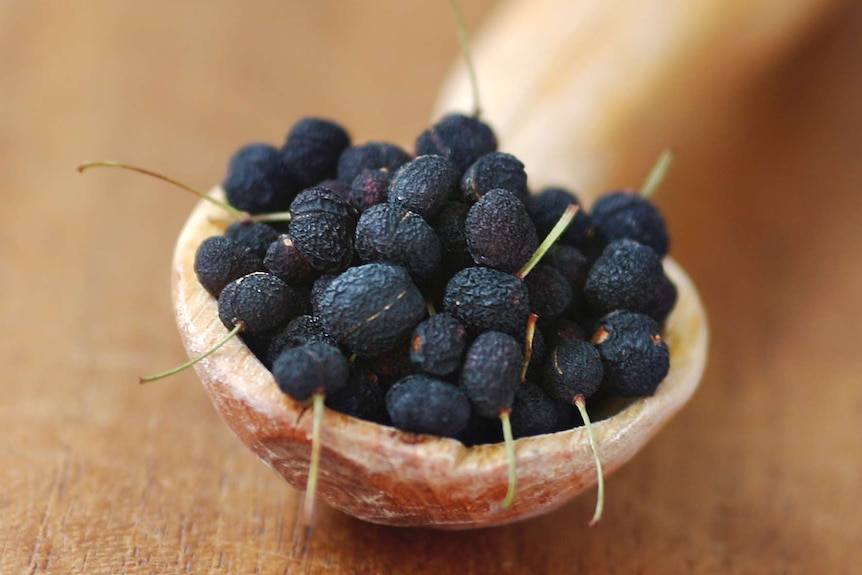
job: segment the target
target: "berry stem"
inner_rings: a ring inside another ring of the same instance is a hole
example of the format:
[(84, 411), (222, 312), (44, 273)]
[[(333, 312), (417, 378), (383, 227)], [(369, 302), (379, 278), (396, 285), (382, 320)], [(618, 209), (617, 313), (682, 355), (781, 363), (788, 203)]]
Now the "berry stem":
[(249, 216), (245, 213), (224, 202), (220, 201), (196, 189), (162, 174), (143, 168), (130, 165), (115, 161), (91, 161), (80, 164), (77, 168), (78, 172), (82, 173), (86, 170), (92, 167), (109, 167), (120, 168), (144, 174), (170, 183), (192, 193), (200, 198), (213, 204), (225, 210), (233, 217), (239, 219)]
[(589, 523), (590, 527), (596, 525), (601, 518), (603, 512), (604, 494), (604, 486), (602, 466), (601, 461), (598, 454), (598, 450), (589, 416), (586, 409), (585, 399), (583, 395), (578, 395), (574, 397), (573, 403), (577, 408), (581, 416), (584, 421), (595, 462), (597, 473), (597, 484), (598, 488), (597, 501), (593, 517)]
[(313, 520), (316, 488), (317, 482), (321, 449), (321, 444), (320, 437), (324, 412), (324, 403), (325, 397), (323, 393), (319, 392), (313, 395), (313, 411), (312, 444), (311, 456), (302, 513), (303, 522), (307, 525), (311, 525)]
[(426, 309), (430, 318), (437, 314), (436, 313), (436, 309), (433, 302), (430, 300), (426, 300)]
[(161, 379), (177, 373), (193, 365), (209, 356), (225, 344), (232, 338), (244, 329), (245, 324), (239, 321), (232, 330), (220, 341), (213, 347), (207, 351), (181, 365), (160, 373), (149, 376), (138, 378), (141, 384)]
[(276, 212), (261, 214), (249, 215), (245, 213), (243, 217), (248, 221), (255, 222), (290, 222), (292, 218), (291, 212), (287, 211)]
[(532, 356), (533, 346), (533, 342), (536, 324), (538, 317), (535, 313), (530, 313), (527, 324), (525, 343), (524, 363), (523, 364), (520, 379), (521, 383), (525, 382), (527, 373)]
[(568, 206), (560, 218), (546, 237), (523, 267), (514, 275), (523, 280), (526, 275), (534, 268), (550, 248), (563, 233), (575, 217), (580, 208), (577, 204), (573, 204)]
[(674, 158), (674, 153), (672, 149), (665, 149), (660, 155), (647, 177), (641, 189), (641, 196), (645, 199), (650, 199), (663, 181), (671, 165)]
[(508, 459), (508, 487), (506, 495), (501, 504), (501, 508), (506, 509), (510, 507), (514, 501), (515, 497), (517, 480), (516, 467), (516, 455), (513, 434), (509, 415), (512, 410), (506, 409), (501, 412), (499, 417), (501, 421)]
[(465, 23), (459, 6), (456, 0), (450, 0), (450, 5), (452, 9), (456, 22), (459, 41), (464, 58), (467, 66), (471, 84), (473, 103), (473, 116), (478, 119), (481, 112), (478, 83), (477, 77), (471, 51)]

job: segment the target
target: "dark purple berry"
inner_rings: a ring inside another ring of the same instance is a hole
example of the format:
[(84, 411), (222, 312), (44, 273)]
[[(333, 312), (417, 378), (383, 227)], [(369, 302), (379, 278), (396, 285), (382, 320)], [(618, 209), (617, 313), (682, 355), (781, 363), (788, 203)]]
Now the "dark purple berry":
[(531, 311), (537, 315), (544, 325), (561, 315), (570, 305), (572, 298), (572, 290), (571, 286), (557, 269), (546, 265), (537, 265), (524, 279), (529, 295), (531, 306)]
[(655, 320), (660, 324), (664, 322), (676, 304), (678, 293), (675, 285), (665, 274), (660, 284), (653, 297), (644, 312)]
[(434, 274), (439, 265), (441, 254), (439, 240), (430, 225), (419, 215), (395, 204), (388, 203), (373, 206), (364, 212), (359, 219), (356, 230), (355, 241), (355, 249), (363, 262), (385, 262), (405, 267), (411, 275), (417, 278), (426, 278)]
[(281, 326), (297, 313), (299, 304), (295, 292), (278, 277), (263, 272), (256, 272), (240, 278), (228, 284), (222, 291), (218, 299), (219, 316), (223, 324), (230, 329), (241, 323), (245, 326), (242, 331), (253, 333), (264, 332)]
[(280, 329), (270, 338), (267, 348), (266, 357), (271, 365), (283, 350), (313, 343), (327, 343), (336, 347), (338, 343), (325, 332), (322, 325), (317, 317), (310, 315), (301, 315), (294, 318), (284, 327)]
[(373, 373), (363, 361), (357, 360), (351, 364), (350, 374), (346, 386), (336, 393), (326, 397), (326, 405), (332, 409), (353, 417), (381, 424), (389, 424), (390, 420), (386, 408), (386, 390), (378, 381), (377, 375)]
[(320, 302), (321, 297), (328, 284), (336, 278), (339, 274), (324, 274), (320, 276), (313, 282), (310, 294), (310, 300), (312, 315), (319, 316)]
[[(544, 189), (535, 195), (530, 196), (526, 204), (527, 210), (535, 225), (539, 237), (544, 238), (552, 229), (567, 208), (571, 205), (580, 205), (578, 198), (566, 189), (552, 187)], [(596, 234), (591, 216), (581, 209), (559, 239), (559, 243), (573, 246), (581, 250), (586, 254), (591, 254), (596, 250), (595, 243)]]
[(386, 393), (386, 407), (393, 425), (397, 428), (407, 431), (445, 437), (453, 437), (465, 429), (470, 419), (470, 404), (464, 392), (457, 387), (424, 374), (415, 374), (398, 382)]
[(443, 263), (453, 265), (461, 269), (475, 264), (467, 249), (466, 228), (466, 220), (470, 207), (466, 204), (454, 201), (450, 201), (445, 203), (435, 217), (429, 222), (440, 240)]
[(365, 169), (374, 170), (383, 169), (393, 172), (411, 159), (410, 155), (402, 149), (394, 144), (378, 142), (370, 142), (366, 144), (351, 146), (344, 150), (338, 162), (337, 175), (339, 180), (350, 183)]
[(328, 120), (316, 118), (304, 118), (297, 122), (291, 129), (281, 150), (282, 163), (299, 189), (304, 189), (336, 176), (338, 163), (341, 154), (350, 144), (350, 138), (346, 131), (338, 124)]
[(418, 137), (415, 146), (417, 155), (425, 155), (432, 154), (446, 157), (453, 162), (461, 173), (482, 156), (497, 150), (497, 139), (491, 128), (477, 118), (458, 114), (451, 114), (446, 116), (426, 130)]
[(587, 278), (591, 265), (590, 260), (579, 250), (571, 245), (561, 244), (555, 244), (548, 252), (543, 262), (552, 266), (557, 269), (573, 288), (577, 292), (582, 290)]
[(522, 203), (513, 193), (497, 188), (486, 193), (471, 207), (466, 220), (466, 234), (468, 250), (476, 263), (512, 273), (516, 272), (527, 262), (538, 246), (538, 241), (535, 228)]
[(608, 243), (621, 239), (630, 239), (651, 247), (661, 259), (668, 253), (669, 241), (664, 220), (657, 208), (648, 200), (635, 193), (626, 191), (619, 191), (603, 195), (597, 200), (592, 208), (593, 221), (603, 242)]
[(513, 434), (515, 438), (539, 435), (554, 432), (558, 425), (558, 416), (555, 402), (537, 385), (531, 382), (524, 382), (517, 387), (510, 417)]
[(349, 204), (335, 193), (322, 187), (314, 187), (306, 190), (299, 194), (290, 207), (292, 217), (289, 228), (289, 234), (296, 247), (314, 269), (327, 273), (333, 273), (348, 268), (353, 257), (353, 237), (355, 225), (355, 212)]
[(641, 312), (647, 309), (662, 281), (663, 269), (660, 259), (651, 248), (631, 240), (624, 239), (615, 241), (608, 245), (593, 265), (584, 287), (584, 297), (591, 310), (598, 316), (619, 309)]
[(543, 387), (550, 396), (556, 400), (570, 404), (579, 395), (587, 399), (597, 392), (602, 382), (603, 374), (602, 358), (596, 348), (587, 341), (573, 340), (561, 343), (551, 350), (544, 367)]
[(278, 239), (279, 233), (269, 225), (264, 223), (256, 222), (237, 221), (228, 226), (224, 235), (237, 243), (253, 251), (262, 261), (265, 256), (270, 245)]
[(448, 313), (440, 313), (422, 322), (415, 328), (411, 339), (410, 358), (417, 369), (434, 375), (445, 376), (454, 373), (460, 365), (466, 342), (466, 329), (460, 321)]
[(318, 275), (316, 271), (302, 255), (291, 240), (290, 236), (283, 234), (269, 246), (264, 260), (264, 264), (269, 272), (277, 276), (289, 284), (299, 284), (311, 282)]
[(651, 396), (669, 371), (669, 351), (666, 343), (662, 340), (657, 322), (647, 315), (625, 311), (616, 311), (602, 318), (592, 340), (601, 356), (605, 375), (603, 384), (610, 393), (625, 396)]
[(224, 287), (229, 283), (245, 275), (258, 271), (264, 271), (263, 263), (259, 257), (249, 249), (224, 236), (214, 236), (203, 241), (196, 251), (194, 267), (197, 278), (203, 287), (212, 295), (217, 297)]
[(230, 159), (228, 171), (222, 185), (229, 203), (236, 208), (253, 214), (282, 211), (287, 209), (299, 188), (290, 178), (281, 160), (281, 153), (275, 148), (266, 144), (254, 143), (240, 148)]
[(468, 168), (461, 179), (460, 185), (463, 201), (472, 204), (489, 191), (493, 189), (504, 189), (510, 192), (526, 205), (529, 195), (527, 187), (527, 177), (523, 163), (513, 155), (501, 152), (492, 152), (481, 157)]
[(318, 310), (321, 321), (327, 333), (360, 357), (371, 357), (378, 356), (393, 348), (400, 342), (406, 341), (414, 328), (423, 318), (426, 310), (423, 297), (404, 268), (387, 264), (372, 263), (348, 269), (329, 284), (321, 295)]
[(454, 164), (444, 157), (433, 155), (427, 155), (418, 157), (400, 167), (391, 180), (388, 195), (388, 201), (402, 206), (420, 215), (424, 218), (430, 218), (437, 214), (447, 200), (453, 199), (457, 191), (460, 173)]
[(530, 311), (528, 292), (525, 283), (514, 276), (491, 268), (473, 267), (458, 272), (447, 284), (442, 307), (461, 321), (473, 334), (493, 329), (522, 338)]
[(311, 343), (303, 346), (285, 349), (277, 358), (273, 364), (272, 372), (276, 382), (282, 391), (297, 401), (303, 401), (318, 393), (335, 394), (346, 385), (349, 373), (349, 363), (337, 347), (324, 343)]
[(510, 335), (494, 331), (488, 331), (479, 335), (468, 349), (461, 372), (460, 383), (476, 413), (486, 418), (499, 417), (504, 410), (511, 408), (516, 389), (520, 382), (520, 373), (523, 363), (523, 355), (520, 344)]
[(374, 170), (364, 169), (354, 179), (351, 184), (348, 199), (349, 203), (359, 212), (362, 213), (370, 207), (387, 201), (389, 184), (391, 179), (391, 172), (377, 169)]

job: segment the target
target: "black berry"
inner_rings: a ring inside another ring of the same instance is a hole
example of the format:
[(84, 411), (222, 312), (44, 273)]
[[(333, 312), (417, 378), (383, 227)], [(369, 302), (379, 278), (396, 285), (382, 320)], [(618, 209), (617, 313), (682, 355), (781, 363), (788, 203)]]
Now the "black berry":
[(661, 338), (658, 323), (647, 315), (627, 311), (616, 311), (602, 318), (592, 340), (601, 356), (605, 374), (604, 383), (610, 393), (626, 396), (652, 396), (658, 385), (666, 376), (669, 370), (669, 351), (667, 345)]
[(470, 419), (470, 404), (465, 393), (457, 387), (424, 374), (418, 374), (407, 377), (396, 383), (386, 394), (386, 402), (387, 410), (393, 425), (398, 428), (408, 431), (447, 437), (453, 437), (465, 429)]

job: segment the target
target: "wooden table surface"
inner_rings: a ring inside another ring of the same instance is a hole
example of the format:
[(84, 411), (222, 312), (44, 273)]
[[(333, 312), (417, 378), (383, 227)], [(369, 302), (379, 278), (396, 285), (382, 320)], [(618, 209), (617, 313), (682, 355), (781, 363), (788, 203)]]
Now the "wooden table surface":
[[(358, 140), (385, 139), (408, 145), (428, 121), (438, 87), (459, 52), (450, 14), (442, 2), (239, 2), (197, 0), (183, 3), (100, 0), (76, 3), (0, 1), (0, 315), (3, 319), (0, 417), (0, 572), (5, 573), (689, 573), (850, 573), (862, 570), (862, 335), (862, 102), (862, 5), (856, 5), (819, 28), (730, 99), (671, 135), (681, 155), (657, 200), (665, 211), (673, 238), (672, 251), (698, 284), (710, 316), (712, 340), (707, 375), (693, 401), (630, 464), (608, 479), (605, 517), (599, 527), (587, 528), (594, 492), (544, 517), (505, 527), (458, 533), (376, 527), (324, 508), (309, 549), (293, 545), (298, 495), (247, 452), (218, 418), (192, 372), (141, 388), (137, 376), (177, 364), (185, 358), (173, 322), (168, 279), (172, 245), (194, 199), (142, 176), (106, 170), (79, 176), (73, 168), (83, 159), (112, 158), (149, 166), (204, 188), (221, 180), (231, 151), (249, 140), (279, 142), (293, 119), (311, 113), (340, 118)], [(491, 0), (463, 3), (469, 27), (475, 27), (492, 8)]]

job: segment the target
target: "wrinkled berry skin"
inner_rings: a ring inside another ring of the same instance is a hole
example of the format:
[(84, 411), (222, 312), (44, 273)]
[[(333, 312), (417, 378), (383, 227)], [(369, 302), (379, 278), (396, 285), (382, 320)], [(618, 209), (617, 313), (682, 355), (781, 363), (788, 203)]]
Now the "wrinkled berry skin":
[(253, 143), (240, 148), (230, 159), (227, 174), (222, 184), (228, 202), (235, 208), (254, 214), (281, 211), (286, 210), (295, 195), (298, 188), (291, 180), (281, 160), (281, 153), (275, 148), (263, 143)]
[(272, 372), (276, 382), (282, 391), (297, 401), (305, 401), (316, 393), (335, 394), (346, 385), (349, 373), (349, 363), (337, 347), (324, 343), (311, 343), (303, 346), (286, 349), (277, 357), (273, 364)]
[(425, 131), (417, 138), (415, 147), (417, 155), (423, 155), (432, 154), (446, 157), (452, 161), (461, 173), (482, 156), (497, 150), (498, 143), (495, 135), (491, 128), (477, 118), (458, 114), (449, 114)]
[(289, 227), (288, 233), (297, 249), (313, 268), (324, 273), (335, 273), (346, 269), (353, 257), (353, 238), (355, 227), (355, 210), (337, 194), (323, 187), (314, 187), (306, 190), (299, 194), (290, 207), (292, 217)]
[(411, 159), (408, 153), (394, 144), (379, 142), (370, 142), (366, 144), (351, 146), (344, 150), (339, 159), (337, 171), (337, 178), (342, 181), (350, 183), (365, 169), (374, 170), (385, 170), (393, 172)]
[(592, 217), (601, 239), (606, 244), (619, 239), (630, 239), (651, 247), (661, 259), (668, 253), (669, 241), (664, 220), (657, 208), (648, 200), (633, 192), (619, 191), (602, 195), (592, 207)]
[(616, 311), (602, 318), (592, 340), (601, 356), (605, 374), (603, 386), (608, 392), (623, 396), (652, 396), (669, 371), (669, 351), (667, 345), (661, 338), (658, 323), (647, 315), (625, 311)]
[(411, 360), (418, 370), (435, 375), (444, 376), (454, 373), (460, 365), (466, 342), (466, 329), (461, 322), (451, 315), (446, 313), (440, 313), (422, 322), (415, 328), (411, 339), (410, 356)]
[(223, 324), (229, 329), (233, 329), (238, 322), (244, 323), (244, 332), (255, 333), (264, 332), (278, 327), (298, 313), (299, 305), (295, 292), (278, 277), (262, 272), (256, 272), (240, 278), (228, 284), (222, 291), (218, 299), (219, 316)]
[(645, 311), (654, 297), (661, 284), (663, 276), (663, 267), (660, 259), (652, 249), (635, 241), (623, 239), (613, 242), (607, 246), (593, 266), (588, 276), (583, 293), (589, 308), (598, 316), (620, 309), (638, 312)]
[(557, 409), (552, 399), (537, 385), (528, 381), (517, 386), (510, 419), (514, 438), (517, 438), (545, 434), (556, 430), (558, 423)]
[(316, 272), (295, 246), (291, 238), (287, 234), (283, 234), (269, 246), (264, 261), (264, 265), (269, 272), (277, 276), (289, 284), (299, 284), (311, 282), (317, 276)]
[(282, 351), (289, 348), (298, 347), (312, 343), (326, 343), (337, 347), (337, 342), (325, 332), (322, 325), (317, 317), (309, 315), (301, 315), (292, 319), (287, 325), (276, 332), (268, 342), (266, 359), (271, 366)]
[(466, 217), (471, 207), (461, 202), (451, 201), (445, 203), (439, 213), (429, 222), (440, 240), (443, 262), (462, 268), (475, 264), (467, 249), (466, 230)]
[(461, 321), (473, 333), (491, 330), (499, 331), (519, 337), (523, 336), (530, 309), (528, 292), (525, 283), (512, 275), (491, 268), (473, 267), (458, 272), (447, 284), (443, 302), (444, 311), (449, 312)]
[(660, 284), (653, 298), (644, 311), (648, 315), (660, 324), (666, 320), (676, 303), (678, 296), (678, 292), (674, 283), (665, 275), (664, 275)]
[(423, 218), (399, 205), (391, 204), (378, 204), (365, 211), (359, 219), (356, 229), (355, 240), (355, 250), (363, 262), (383, 262), (403, 266), (414, 278), (427, 278), (437, 270), (441, 257), (440, 243), (432, 228)]
[(410, 375), (396, 383), (386, 394), (386, 406), (393, 425), (397, 428), (407, 431), (445, 437), (453, 437), (465, 429), (470, 419), (470, 404), (465, 393), (457, 387), (424, 374)]
[(214, 236), (203, 241), (196, 251), (194, 265), (195, 272), (199, 282), (212, 295), (217, 297), (225, 286), (231, 282), (245, 275), (258, 271), (264, 271), (263, 263), (258, 256), (249, 249), (224, 236)]
[(510, 335), (494, 331), (487, 331), (478, 336), (468, 349), (461, 372), (460, 383), (476, 413), (487, 418), (499, 417), (502, 411), (511, 408), (513, 402), (523, 363), (523, 354), (519, 343)]
[(224, 235), (239, 244), (251, 250), (259, 257), (263, 260), (271, 243), (278, 239), (279, 234), (274, 228), (267, 224), (259, 222), (236, 221), (229, 225)]
[(460, 173), (455, 165), (449, 160), (444, 157), (435, 155), (427, 155), (418, 157), (411, 161), (402, 165), (394, 175), (389, 186), (388, 201), (399, 205), (428, 219), (437, 214), (447, 200), (452, 199), (457, 191)]
[(303, 118), (292, 127), (280, 152), (282, 163), (299, 190), (307, 188), (336, 176), (339, 159), (342, 153), (350, 144), (350, 137), (343, 127), (333, 121), (317, 118)]
[(376, 375), (364, 364), (359, 360), (352, 364), (350, 373), (346, 386), (336, 393), (326, 397), (326, 405), (331, 408), (347, 415), (368, 421), (386, 425), (391, 423), (386, 408), (386, 389), (380, 384)]
[(597, 392), (602, 382), (604, 373), (602, 359), (597, 349), (587, 341), (579, 340), (563, 341), (552, 350), (545, 364), (543, 383), (543, 387), (550, 397), (559, 401), (571, 404), (576, 396), (581, 395), (588, 399)]
[(569, 307), (573, 295), (571, 286), (557, 269), (550, 266), (540, 264), (535, 267), (524, 279), (529, 295), (532, 311), (546, 324), (557, 318)]
[[(551, 187), (542, 190), (538, 193), (530, 196), (525, 203), (528, 213), (533, 221), (540, 239), (546, 237), (568, 207), (572, 205), (581, 205), (578, 199), (574, 194), (563, 188)], [(559, 244), (570, 245), (577, 248), (586, 254), (592, 254), (596, 249), (596, 234), (591, 216), (581, 207), (573, 220), (560, 237)]]
[(468, 250), (476, 263), (511, 273), (518, 271), (529, 259), (538, 246), (536, 230), (521, 201), (513, 193), (500, 189), (495, 189), (486, 193), (470, 208), (466, 221), (466, 235)]
[(351, 183), (348, 195), (348, 201), (360, 214), (372, 206), (383, 203), (387, 201), (389, 185), (391, 178), (391, 173), (383, 170), (375, 170), (363, 169)]
[(425, 305), (423, 297), (404, 268), (387, 264), (373, 263), (350, 268), (327, 285), (320, 297), (318, 312), (325, 331), (338, 342), (360, 357), (376, 357), (392, 349), (400, 342), (406, 341), (414, 328), (425, 316)]
[(470, 204), (475, 202), (486, 193), (493, 189), (504, 189), (510, 192), (526, 205), (529, 195), (527, 187), (527, 175), (524, 169), (524, 164), (513, 155), (501, 152), (492, 152), (481, 157), (468, 168), (464, 174), (460, 183), (463, 201)]

